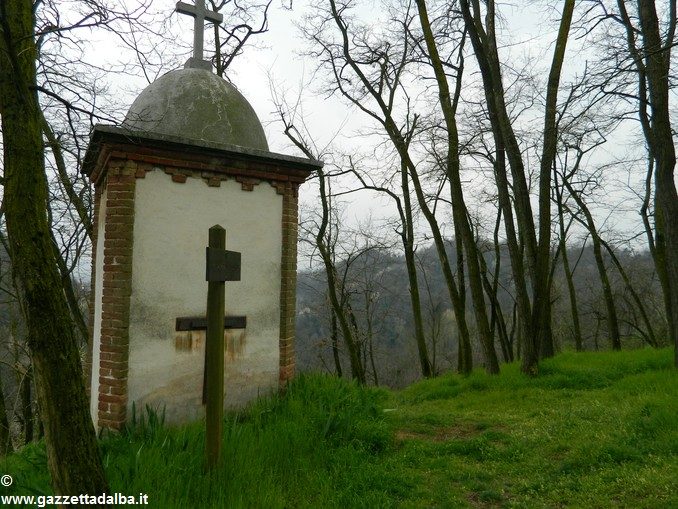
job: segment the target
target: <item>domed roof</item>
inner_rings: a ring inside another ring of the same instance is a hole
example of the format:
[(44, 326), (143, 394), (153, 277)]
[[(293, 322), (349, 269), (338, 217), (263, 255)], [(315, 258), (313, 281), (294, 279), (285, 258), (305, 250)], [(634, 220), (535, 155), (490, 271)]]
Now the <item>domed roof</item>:
[(190, 68), (168, 72), (145, 88), (133, 103), (128, 112), (122, 126), (131, 130), (161, 134), (221, 144), (226, 144), (268, 151), (268, 146), (262, 126), (254, 110), (245, 98), (229, 83), (207, 70)]

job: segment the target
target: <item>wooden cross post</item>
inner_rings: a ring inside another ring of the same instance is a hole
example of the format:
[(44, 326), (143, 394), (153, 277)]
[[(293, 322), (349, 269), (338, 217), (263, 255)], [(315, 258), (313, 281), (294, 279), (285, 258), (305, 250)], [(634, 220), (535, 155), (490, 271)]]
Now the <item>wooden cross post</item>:
[(206, 406), (206, 466), (209, 471), (218, 464), (220, 453), (222, 437), (224, 405), (224, 324), (225, 302), (225, 281), (240, 280), (240, 253), (225, 251), (225, 229), (218, 224), (209, 229), (209, 245), (206, 251), (206, 279), (208, 283), (207, 308), (207, 322), (205, 356), (205, 390), (204, 394)]
[(186, 68), (199, 68), (207, 70), (211, 70), (211, 64), (203, 59), (204, 55), (203, 49), (204, 43), (204, 27), (205, 21), (211, 21), (212, 23), (219, 24), (223, 21), (223, 15), (217, 12), (207, 10), (205, 6), (205, 0), (195, 0), (195, 5), (187, 4), (183, 2), (177, 2), (175, 10), (180, 13), (189, 15), (194, 17), (194, 34), (193, 57), (188, 60), (185, 65)]

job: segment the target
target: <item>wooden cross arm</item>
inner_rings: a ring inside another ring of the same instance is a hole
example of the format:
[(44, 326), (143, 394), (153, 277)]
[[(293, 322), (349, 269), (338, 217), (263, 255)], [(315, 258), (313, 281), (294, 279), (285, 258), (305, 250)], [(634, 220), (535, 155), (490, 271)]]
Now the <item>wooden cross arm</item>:
[[(175, 331), (188, 331), (207, 330), (207, 318), (203, 317), (177, 317), (175, 324)], [(247, 326), (247, 320), (246, 316), (224, 316), (224, 329), (245, 329)]]
[(195, 17), (202, 17), (206, 20), (208, 20), (218, 24), (223, 21), (223, 15), (220, 13), (208, 10), (203, 7), (205, 6), (198, 7), (182, 2), (177, 2), (176, 7), (176, 11), (180, 13), (186, 14)]

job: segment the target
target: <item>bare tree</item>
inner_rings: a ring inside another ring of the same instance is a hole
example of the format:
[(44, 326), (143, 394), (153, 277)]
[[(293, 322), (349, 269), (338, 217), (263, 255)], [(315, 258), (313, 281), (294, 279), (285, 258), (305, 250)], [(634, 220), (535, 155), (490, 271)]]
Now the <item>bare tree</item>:
[(273, 0), (267, 0), (263, 2), (240, 2), (236, 0), (210, 0), (212, 9), (223, 13), (226, 21), (220, 24), (214, 24), (214, 36), (216, 52), (214, 60), (215, 71), (218, 76), (223, 76), (236, 57), (242, 54), (245, 46), (253, 36), (261, 35), (268, 31), (268, 12)]
[[(550, 326), (548, 275), (550, 268), (551, 229), (550, 200), (551, 165), (556, 152), (557, 139), (556, 118), (557, 93), (575, 0), (564, 1), (562, 14), (547, 85), (543, 144), (539, 180), (539, 240), (534, 222), (527, 178), (522, 153), (507, 108), (497, 43), (495, 1), (488, 0), (483, 10), (479, 1), (460, 0), (460, 6), (483, 80), (485, 95), (500, 163), (496, 167), (496, 180), (502, 209), (516, 287), (520, 320), (524, 333), (524, 345), (522, 361), (522, 370), (527, 373), (536, 373), (542, 342), (552, 341), (549, 336)], [(504, 152), (509, 163), (512, 179), (513, 203), (510, 198), (508, 180), (503, 159)], [(528, 270), (526, 275), (523, 267), (523, 255), (518, 242), (518, 233), (525, 247)], [(513, 207), (514, 203), (517, 231), (513, 219)], [(532, 292), (530, 297), (527, 275), (531, 283)]]
[(659, 344), (646, 307), (635, 288), (626, 270), (615, 253), (615, 252), (608, 242), (601, 238), (599, 238), (600, 243), (607, 253), (617, 269), (625, 284), (626, 288), (631, 295), (633, 303), (640, 314), (645, 330), (640, 329), (636, 324), (630, 324), (644, 337), (646, 342), (651, 346), (657, 348)]
[(438, 88), (439, 99), (444, 118), (447, 135), (446, 175), (450, 183), (454, 222), (461, 235), (461, 240), (466, 252), (466, 259), (469, 277), (469, 283), (473, 301), (476, 322), (484, 354), (486, 370), (490, 373), (499, 373), (499, 365), (489, 324), (481, 276), (481, 268), (480, 255), (469, 222), (460, 175), (459, 144), (456, 114), (461, 88), (461, 73), (458, 69), (454, 95), (450, 91), (444, 66), (434, 36), (425, 1), (417, 0), (417, 8), (427, 50)]
[[(116, 37), (139, 56), (137, 32), (150, 33), (149, 25), (139, 18), (148, 12), (149, 2), (141, 0), (128, 12), (123, 6), (93, 1), (76, 2), (70, 10), (54, 0), (30, 1), (14, 0), (0, 5), (0, 74), (4, 175), (4, 208), (6, 212), (7, 246), (10, 254), (32, 362), (22, 375), (19, 388), (26, 439), (30, 438), (31, 378), (34, 382), (42, 421), (38, 430), (44, 425), (50, 471), (55, 492), (71, 494), (104, 492), (106, 485), (84, 389), (80, 349), (88, 336), (81, 288), (77, 285), (76, 273), (84, 254), (89, 250), (92, 231), (90, 186), (78, 170), (91, 126), (97, 120), (114, 118), (99, 107), (103, 92), (102, 81), (105, 70), (100, 66), (83, 62), (82, 42), (74, 35), (79, 30), (101, 29)], [(125, 65), (116, 70), (124, 73), (131, 72)], [(145, 57), (138, 60), (143, 64), (149, 62)]]
[[(582, 197), (582, 191), (574, 189), (572, 184), (569, 180), (569, 176), (563, 176), (563, 182), (575, 202), (584, 216), (585, 220), (580, 219), (576, 213), (572, 215), (589, 231), (592, 241), (595, 259), (603, 291), (606, 310), (606, 318), (611, 347), (614, 350), (621, 350), (621, 339), (620, 335), (619, 324), (615, 302), (606, 266), (605, 265), (602, 252), (602, 240), (597, 229), (591, 212)], [(579, 166), (583, 152), (578, 153), (578, 161), (575, 167)]]
[[(325, 269), (328, 288), (328, 295), (333, 315), (338, 322), (348, 353), (353, 378), (362, 384), (366, 383), (365, 368), (360, 355), (360, 346), (356, 322), (346, 296), (341, 287), (336, 265), (332, 250), (332, 237), (328, 238), (328, 230), (331, 220), (331, 214), (329, 186), (328, 177), (322, 168), (317, 171), (321, 207), (320, 220), (315, 233), (315, 246), (319, 253)], [(294, 118), (296, 111), (289, 111), (282, 100), (277, 103), (277, 113), (284, 127), (284, 133), (293, 144), (308, 158), (321, 160), (322, 154), (313, 152), (312, 144), (294, 124)]]
[(567, 226), (565, 225), (564, 186), (558, 183), (558, 173), (554, 167), (553, 183), (554, 181), (554, 191), (558, 217), (559, 235), (559, 243), (565, 279), (567, 284), (574, 339), (576, 352), (583, 351), (583, 342), (577, 300), (577, 295), (574, 287), (573, 276), (573, 270), (571, 269), (567, 247), (567, 235), (569, 227), (575, 219), (572, 217)]
[(37, 54), (34, 12), (32, 2), (25, 0), (9, 0), (0, 4), (0, 106), (4, 144), (5, 212), (11, 259), (26, 312), (28, 342), (31, 352), (38, 399), (45, 426), (48, 461), (53, 487), (58, 494), (103, 493), (108, 488), (89, 412), (74, 326), (64, 294), (51, 240), (47, 211), (48, 187), (45, 173), (41, 110), (36, 91), (36, 68)]
[[(330, 1), (327, 11), (321, 10), (304, 29), (305, 36), (314, 43), (316, 47), (309, 53), (320, 62), (319, 66), (330, 73), (327, 88), (345, 98), (379, 126), (378, 131), (388, 139), (407, 171), (420, 209), (430, 227), (459, 327), (460, 345), (459, 367), (461, 372), (469, 372), (472, 364), (469, 335), (466, 319), (462, 285), (458, 285), (450, 265), (441, 228), (435, 213), (435, 203), (432, 207), (428, 200), (414, 153), (410, 149), (412, 126), (417, 124), (417, 117), (409, 108), (409, 94), (402, 79), (413, 71), (408, 68), (413, 65), (418, 66), (420, 58), (416, 53), (424, 46), (417, 36), (413, 36), (413, 22), (415, 18), (409, 6), (404, 6), (404, 12), (392, 13), (388, 40), (383, 38), (385, 34), (375, 35), (366, 27), (356, 23), (349, 15), (350, 3)], [(486, 364), (490, 370), (497, 365), (491, 361)], [(461, 238), (456, 236), (455, 241), (460, 242)], [(463, 281), (462, 274), (457, 275)]]
[(676, 159), (670, 115), (669, 95), (671, 74), (671, 51), (675, 43), (677, 16), (676, 0), (669, 0), (665, 10), (667, 17), (664, 31), (660, 25), (660, 21), (654, 0), (638, 0), (633, 18), (625, 0), (617, 0), (618, 16), (613, 18), (623, 24), (625, 30), (628, 54), (637, 74), (638, 90), (638, 113), (650, 156), (655, 166), (655, 261), (664, 293), (669, 333), (674, 345), (674, 363), (678, 369), (678, 220), (678, 198), (674, 178)]
[[(435, 374), (430, 360), (424, 332), (418, 272), (415, 255), (415, 240), (413, 210), (411, 199), (409, 174), (405, 163), (400, 160), (400, 192), (402, 196), (383, 186), (368, 182), (365, 176), (353, 166), (353, 173), (359, 180), (364, 189), (378, 192), (384, 194), (393, 200), (397, 211), (399, 223), (395, 230), (400, 237), (405, 257), (409, 286), (410, 301), (415, 331), (415, 340), (417, 347), (420, 364), (421, 372), (424, 377), (430, 377)], [(413, 125), (409, 135), (413, 132), (415, 126)], [(411, 135), (407, 138), (411, 141)]]

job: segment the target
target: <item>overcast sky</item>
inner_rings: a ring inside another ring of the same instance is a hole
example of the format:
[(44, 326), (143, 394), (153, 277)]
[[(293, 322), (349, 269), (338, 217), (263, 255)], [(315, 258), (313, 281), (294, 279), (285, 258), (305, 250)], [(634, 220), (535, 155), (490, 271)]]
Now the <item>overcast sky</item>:
[[(308, 2), (295, 0), (293, 10), (283, 8), (280, 0), (274, 0), (269, 13), (269, 32), (256, 38), (228, 71), (228, 77), (251, 103), (263, 124), (272, 151), (298, 155), (282, 134), (280, 124), (276, 123), (271, 95), (269, 76), (280, 90), (286, 90), (293, 97), (302, 82), (307, 83), (313, 75), (315, 63), (300, 56), (306, 46), (295, 26), (309, 10)], [(557, 13), (541, 4), (533, 2), (518, 2), (514, 4), (501, 4), (500, 12), (503, 17), (503, 37), (506, 44), (501, 55), (509, 55), (518, 62), (533, 58), (550, 62)], [(316, 95), (317, 89), (312, 85), (303, 90), (306, 119), (316, 140), (321, 146), (332, 140), (344, 149), (359, 145), (363, 138), (357, 135), (366, 120), (363, 114), (337, 98)], [(174, 13), (175, 2), (168, 0), (153, 0), (153, 9), (167, 16), (171, 31), (176, 37), (176, 45), (163, 48), (166, 54), (182, 55), (191, 43), (193, 35), (193, 21), (190, 17)], [(350, 198), (352, 205), (348, 210), (348, 220), (354, 224), (372, 214), (378, 219), (386, 214), (383, 201), (363, 193)], [(625, 229), (638, 224), (637, 206), (633, 203), (628, 212), (621, 211), (627, 198), (611, 195), (604, 198), (620, 207), (609, 224)], [(636, 134), (629, 129), (619, 131), (618, 136), (601, 151), (601, 157), (610, 157), (614, 154), (621, 155)], [(117, 81), (120, 90), (128, 90), (128, 95), (120, 94), (129, 104), (146, 84), (145, 79)], [(566, 73), (574, 73), (585, 61), (585, 55), (573, 56), (571, 52), (577, 50), (575, 41), (568, 46)], [(105, 44), (105, 58), (115, 61), (134, 58), (133, 53)], [(304, 207), (310, 206), (317, 201), (312, 183), (302, 186), (301, 200)], [(379, 13), (380, 2), (364, 2), (363, 14)], [(610, 213), (602, 208), (598, 218), (602, 221)], [(633, 186), (638, 184), (633, 180), (643, 175), (636, 175), (628, 182)], [(101, 46), (93, 49), (100, 56)]]

